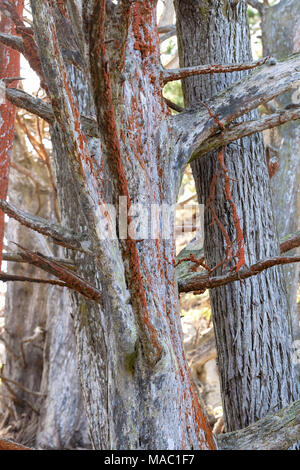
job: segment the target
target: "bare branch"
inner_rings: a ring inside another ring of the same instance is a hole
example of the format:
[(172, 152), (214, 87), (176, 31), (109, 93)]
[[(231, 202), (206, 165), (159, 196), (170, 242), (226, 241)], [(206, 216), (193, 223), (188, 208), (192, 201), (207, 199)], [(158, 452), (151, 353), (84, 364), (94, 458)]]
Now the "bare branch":
[(87, 253), (91, 253), (83, 247), (85, 241), (82, 241), (82, 237), (75, 234), (68, 229), (38, 217), (25, 212), (5, 201), (0, 199), (0, 207), (8, 216), (13, 218), (25, 226), (30, 228), (35, 231), (51, 238), (53, 242), (63, 247), (80, 251)]
[(205, 74), (226, 73), (245, 70), (250, 70), (262, 65), (266, 63), (270, 58), (266, 57), (255, 62), (236, 64), (230, 64), (202, 65), (183, 68), (175, 69), (168, 69), (162, 68), (162, 72), (163, 82), (165, 84), (169, 82), (186, 78), (192, 76)]
[(176, 25), (172, 25), (174, 24), (170, 25), (159, 26), (158, 29), (159, 34), (164, 34), (175, 31), (176, 33)]
[(16, 386), (25, 392), (29, 394), (31, 394), (35, 396), (45, 396), (45, 394), (38, 392), (33, 391), (27, 388), (15, 380), (9, 379), (1, 374), (0, 375), (0, 380), (10, 383)]
[(237, 124), (229, 128), (225, 128), (222, 134), (218, 134), (206, 140), (200, 148), (198, 153), (194, 155), (190, 160), (191, 161), (202, 157), (211, 151), (224, 146), (234, 141), (249, 135), (279, 126), (287, 122), (300, 119), (300, 104), (297, 109), (278, 112), (275, 114), (264, 116), (263, 118), (256, 120), (251, 120)]
[[(264, 103), (269, 101), (285, 92), (293, 87), (298, 86), (300, 82), (300, 54), (294, 54), (286, 60), (281, 62), (277, 63), (275, 59), (270, 59), (267, 63), (248, 75), (239, 82), (233, 85), (208, 101), (205, 107), (200, 103), (171, 118), (171, 123), (173, 127), (174, 139), (176, 138), (174, 150), (176, 155), (178, 171), (181, 171), (188, 161), (196, 155), (205, 141), (220, 131), (220, 127), (219, 122), (224, 128), (233, 121)], [(208, 111), (208, 106), (218, 119), (214, 118)]]
[(172, 30), (174, 31), (170, 31), (165, 34), (164, 35), (160, 37), (160, 43), (162, 43), (168, 39), (176, 35), (176, 29)]
[[(44, 103), (40, 98), (36, 98), (25, 92), (21, 90), (13, 88), (6, 88), (6, 97), (10, 102), (16, 106), (27, 110), (27, 111), (40, 117), (46, 121), (51, 124), (55, 121), (55, 118), (52, 107), (48, 104)], [(99, 131), (97, 123), (95, 119), (91, 118), (81, 115), (81, 123), (84, 131), (87, 136), (92, 137), (99, 138)]]
[(36, 253), (21, 246), (15, 243), (22, 251), (23, 249), (26, 259), (30, 259), (29, 263), (50, 273), (65, 283), (65, 286), (81, 294), (87, 298), (98, 302), (102, 302), (102, 294), (99, 290), (84, 279), (64, 266), (60, 265), (57, 263), (48, 259), (41, 254), (40, 253)]
[(262, 14), (264, 7), (264, 5), (258, 0), (246, 0), (249, 5), (255, 9), (259, 11), (260, 14)]
[(300, 256), (292, 256), (290, 257), (276, 257), (263, 260), (256, 263), (248, 268), (249, 269), (243, 268), (238, 271), (239, 272), (231, 271), (221, 276), (211, 277), (207, 274), (195, 273), (191, 276), (178, 281), (179, 292), (189, 292), (193, 291), (199, 293), (203, 293), (207, 289), (211, 289), (226, 285), (233, 282), (243, 280), (256, 275), (267, 269), (277, 265), (284, 265), (297, 262), (300, 262)]
[(216, 436), (219, 450), (287, 450), (300, 439), (300, 401), (296, 401), (279, 411), (269, 414), (246, 428), (232, 432)]
[(29, 448), (17, 443), (13, 442), (9, 440), (4, 439), (0, 439), (0, 450), (8, 450), (12, 451), (21, 450), (33, 450)]
[[(192, 282), (192, 280), (199, 276), (200, 272), (195, 272), (195, 263), (192, 262), (192, 259), (199, 259), (204, 258), (204, 254), (203, 245), (202, 241), (198, 241), (197, 239), (194, 239), (180, 252), (176, 258), (177, 263), (176, 270), (178, 282), (178, 285), (184, 285), (188, 282)], [(300, 232), (297, 232), (293, 234), (288, 234), (280, 239), (280, 253), (282, 254), (287, 252), (300, 246)], [(204, 271), (204, 267), (202, 273), (202, 275)]]
[(10, 102), (16, 106), (26, 110), (31, 113), (37, 115), (46, 121), (50, 123), (54, 123), (54, 115), (51, 106), (45, 103), (40, 99), (34, 97), (27, 93), (22, 90), (14, 88), (6, 88), (6, 97)]
[(47, 279), (41, 279), (28, 277), (24, 276), (20, 276), (12, 275), (1, 272), (0, 273), (0, 281), (5, 282), (28, 282), (33, 283), (46, 284), (55, 285), (63, 287), (67, 287), (66, 283), (59, 281)]
[(0, 42), (5, 45), (12, 48), (13, 49), (18, 51), (23, 54), (24, 52), (24, 43), (22, 38), (18, 36), (11, 35), (0, 32)]
[(195, 349), (188, 353), (189, 364), (191, 365), (191, 368), (198, 368), (202, 366), (207, 362), (217, 357), (215, 338), (214, 332), (214, 328), (212, 327), (204, 334), (198, 339)]
[(166, 98), (164, 98), (166, 103), (168, 107), (178, 112), (181, 112), (185, 109), (183, 108), (170, 100)]

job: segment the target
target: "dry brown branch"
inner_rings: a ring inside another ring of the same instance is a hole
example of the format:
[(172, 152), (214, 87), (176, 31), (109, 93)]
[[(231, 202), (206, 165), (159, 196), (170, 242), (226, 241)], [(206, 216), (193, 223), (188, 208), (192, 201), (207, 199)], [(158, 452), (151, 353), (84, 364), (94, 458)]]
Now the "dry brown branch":
[(190, 278), (183, 279), (178, 281), (179, 292), (189, 292), (193, 291), (199, 293), (203, 293), (207, 289), (211, 289), (226, 285), (233, 282), (243, 280), (256, 275), (267, 269), (277, 265), (283, 265), (298, 262), (300, 262), (300, 256), (282, 257), (279, 256), (260, 261), (256, 263), (248, 268), (243, 268), (236, 272), (231, 271), (221, 276), (211, 277), (207, 274), (194, 273)]

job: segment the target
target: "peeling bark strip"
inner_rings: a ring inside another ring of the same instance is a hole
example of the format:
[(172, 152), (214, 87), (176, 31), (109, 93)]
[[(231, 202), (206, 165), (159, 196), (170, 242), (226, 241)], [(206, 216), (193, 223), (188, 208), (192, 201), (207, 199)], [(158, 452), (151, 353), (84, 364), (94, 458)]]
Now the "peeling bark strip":
[[(10, 160), (10, 156), (14, 135), (15, 107), (6, 101), (2, 95), (3, 93), (3, 89), (1, 86), (0, 93), (0, 199), (6, 199), (7, 195)], [(19, 53), (7, 47), (0, 43), (0, 62), (1, 66), (0, 75), (0, 85), (1, 83), (1, 79), (12, 77), (19, 77), (20, 73), (20, 66)], [(15, 28), (11, 19), (1, 14), (0, 31), (5, 34), (8, 35), (14, 34)], [(0, 212), (0, 269), (1, 271), (4, 230), (4, 214)], [(15, 7), (18, 13), (22, 14), (23, 8), (23, 0), (16, 0)], [(0, 8), (2, 3), (0, 2)]]

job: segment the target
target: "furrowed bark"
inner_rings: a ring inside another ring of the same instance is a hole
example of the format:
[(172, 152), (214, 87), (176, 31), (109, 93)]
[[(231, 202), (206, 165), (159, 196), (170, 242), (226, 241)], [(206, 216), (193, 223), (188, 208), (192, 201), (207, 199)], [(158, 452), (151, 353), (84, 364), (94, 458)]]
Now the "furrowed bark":
[[(237, 282), (211, 290), (210, 295), (216, 339), (224, 413), (227, 430), (233, 430), (245, 427), (275, 408), (284, 406), (298, 398), (298, 393), (292, 357), (292, 344), (285, 287), (281, 269), (271, 268), (241, 283)], [(197, 140), (204, 142), (211, 132), (223, 131), (225, 135), (227, 123), (242, 116), (260, 104), (290, 89), (292, 82), (297, 83), (299, 79), (299, 56), (295, 55), (285, 62), (271, 61), (248, 75), (246, 72), (222, 75), (191, 77), (184, 80), (183, 87), (186, 105), (192, 109), (174, 117), (174, 122), (186, 122), (185, 141), (180, 160), (193, 157), (199, 148)], [(245, 245), (246, 263), (251, 266), (261, 259), (277, 257), (279, 253), (279, 245), (273, 219), (268, 174), (261, 136), (256, 135), (226, 146), (225, 161), (230, 181), (231, 194), (240, 218)], [(177, 22), (181, 60), (180, 65), (185, 67), (197, 64), (252, 61), (251, 55), (245, 1), (240, 1), (233, 10), (224, 0), (196, 1), (179, 0), (175, 3), (177, 10)], [(206, 205), (212, 191), (211, 182), (215, 181), (215, 197), (212, 202), (216, 215), (231, 240), (235, 243), (236, 235), (234, 219), (225, 189), (225, 179), (222, 175), (223, 167), (218, 165), (218, 155), (213, 153), (194, 162), (193, 168), (199, 201)], [(212, 224), (211, 211), (205, 210), (205, 238), (204, 251), (206, 263), (211, 267), (217, 266), (225, 257), (224, 235), (217, 224)], [(205, 100), (213, 114), (196, 104), (198, 99)], [(197, 118), (197, 111), (199, 117), (206, 115), (202, 126)], [(195, 128), (188, 117), (189, 112), (193, 115)], [(228, 88), (234, 81), (239, 79), (239, 83)], [(220, 267), (216, 273), (219, 277), (222, 273)], [(210, 46), (206, 48), (201, 46), (209, 42)], [(257, 119), (257, 115), (252, 114), (251, 118)], [(194, 141), (188, 140), (194, 134)], [(218, 93), (215, 98), (207, 98)], [(220, 129), (220, 122), (225, 128)]]
[[(93, 85), (99, 94), (107, 93), (108, 101), (91, 103), (92, 90), (88, 74), (83, 77), (70, 73), (81, 114), (88, 107), (96, 111), (101, 137), (101, 152), (97, 141), (90, 139), (87, 144), (96, 151), (86, 175), (90, 175), (94, 167), (98, 180), (92, 192), (93, 178), (88, 178), (82, 185), (77, 172), (73, 168), (73, 160), (77, 155), (74, 130), (69, 129), (66, 136), (66, 125), (60, 114), (66, 110), (61, 92), (52, 81), (53, 64), (57, 63), (56, 78), (62, 74), (61, 62), (57, 64), (58, 50), (53, 56), (53, 30), (49, 33), (47, 20), (51, 23), (51, 11), (44, 2), (32, 1), (36, 36), (44, 71), (50, 91), (55, 97), (61, 97), (58, 108), (52, 103), (56, 121), (53, 125), (52, 136), (56, 154), (56, 169), (59, 200), (66, 226), (89, 226), (97, 260), (73, 252), (72, 257), (78, 266), (78, 274), (103, 291), (103, 304), (97, 304), (73, 295), (73, 311), (77, 345), (78, 361), (93, 445), (96, 449), (148, 449), (215, 448), (213, 437), (203, 415), (184, 356), (174, 264), (175, 251), (173, 233), (169, 239), (128, 240), (119, 234), (119, 239), (103, 239), (103, 222), (107, 219), (101, 216), (101, 204), (105, 195), (108, 200), (114, 202), (113, 187), (115, 196), (129, 194), (131, 204), (142, 203), (148, 208), (153, 203), (174, 203), (176, 199), (175, 177), (170, 177), (172, 164), (168, 140), (169, 134), (165, 117), (169, 115), (161, 93), (159, 54), (159, 37), (156, 27), (155, 2), (121, 2), (130, 6), (127, 31), (119, 31), (120, 24), (108, 15), (105, 32), (100, 30), (99, 47), (107, 53), (100, 65), (99, 81), (104, 80), (108, 88), (99, 83)], [(152, 324), (162, 348), (162, 357), (155, 365), (149, 363), (147, 345)], [(120, 45), (121, 55), (114, 56), (118, 34), (122, 38), (127, 35), (127, 41)], [(88, 200), (86, 206), (82, 204), (88, 190), (93, 201)], [(143, 287), (147, 285), (147, 295), (143, 296)], [(65, 79), (60, 89), (67, 90)], [(116, 165), (120, 171), (119, 175), (113, 170)], [(108, 149), (113, 151), (108, 162)], [(42, 34), (46, 30), (48, 39)]]

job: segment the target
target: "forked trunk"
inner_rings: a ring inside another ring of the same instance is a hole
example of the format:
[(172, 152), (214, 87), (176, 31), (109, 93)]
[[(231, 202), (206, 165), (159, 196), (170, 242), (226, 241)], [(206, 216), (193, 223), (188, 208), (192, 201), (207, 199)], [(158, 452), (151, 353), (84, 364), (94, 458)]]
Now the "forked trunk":
[[(161, 133), (161, 125), (168, 113), (162, 98), (159, 68), (159, 43), (156, 25), (155, 2), (137, 2), (107, 18), (105, 37), (99, 28), (103, 26), (105, 15), (105, 2), (84, 2), (85, 32), (89, 48), (93, 89), (88, 83), (76, 91), (76, 78), (72, 84), (79, 98), (80, 112), (86, 112), (81, 102), (81, 96), (91, 97), (94, 91), (95, 110), (99, 125), (101, 141), (93, 139), (77, 138), (76, 105), (67, 80), (61, 72), (64, 68), (57, 47), (51, 14), (43, 2), (32, 1), (35, 30), (44, 72), (53, 99), (52, 104), (57, 119), (51, 131), (56, 155), (56, 171), (63, 224), (84, 238), (85, 253), (71, 254), (79, 267), (79, 274), (97, 288), (99, 293), (97, 301), (73, 295), (73, 312), (76, 334), (78, 362), (93, 445), (98, 449), (207, 449), (215, 446), (212, 434), (203, 415), (184, 355), (178, 303), (178, 295), (174, 264), (175, 252), (173, 229), (167, 238), (162, 240), (157, 224), (153, 238), (137, 233), (129, 235), (109, 221), (114, 216), (107, 203), (118, 203), (118, 196), (125, 198), (124, 212), (119, 217), (132, 231), (135, 204), (141, 204), (144, 218), (153, 205), (172, 204), (176, 201), (177, 175), (173, 170), (168, 145), (168, 129), (166, 125)], [(128, 24), (122, 18), (124, 31), (119, 38), (114, 38), (114, 29), (120, 25), (123, 14), (127, 14)], [(72, 115), (67, 116), (68, 106), (64, 106), (67, 101), (72, 108)], [(127, 40), (120, 45), (123, 33)], [(94, 112), (91, 104), (89, 115)], [(92, 155), (88, 157), (88, 145)], [(113, 238), (107, 237), (110, 230)]]

